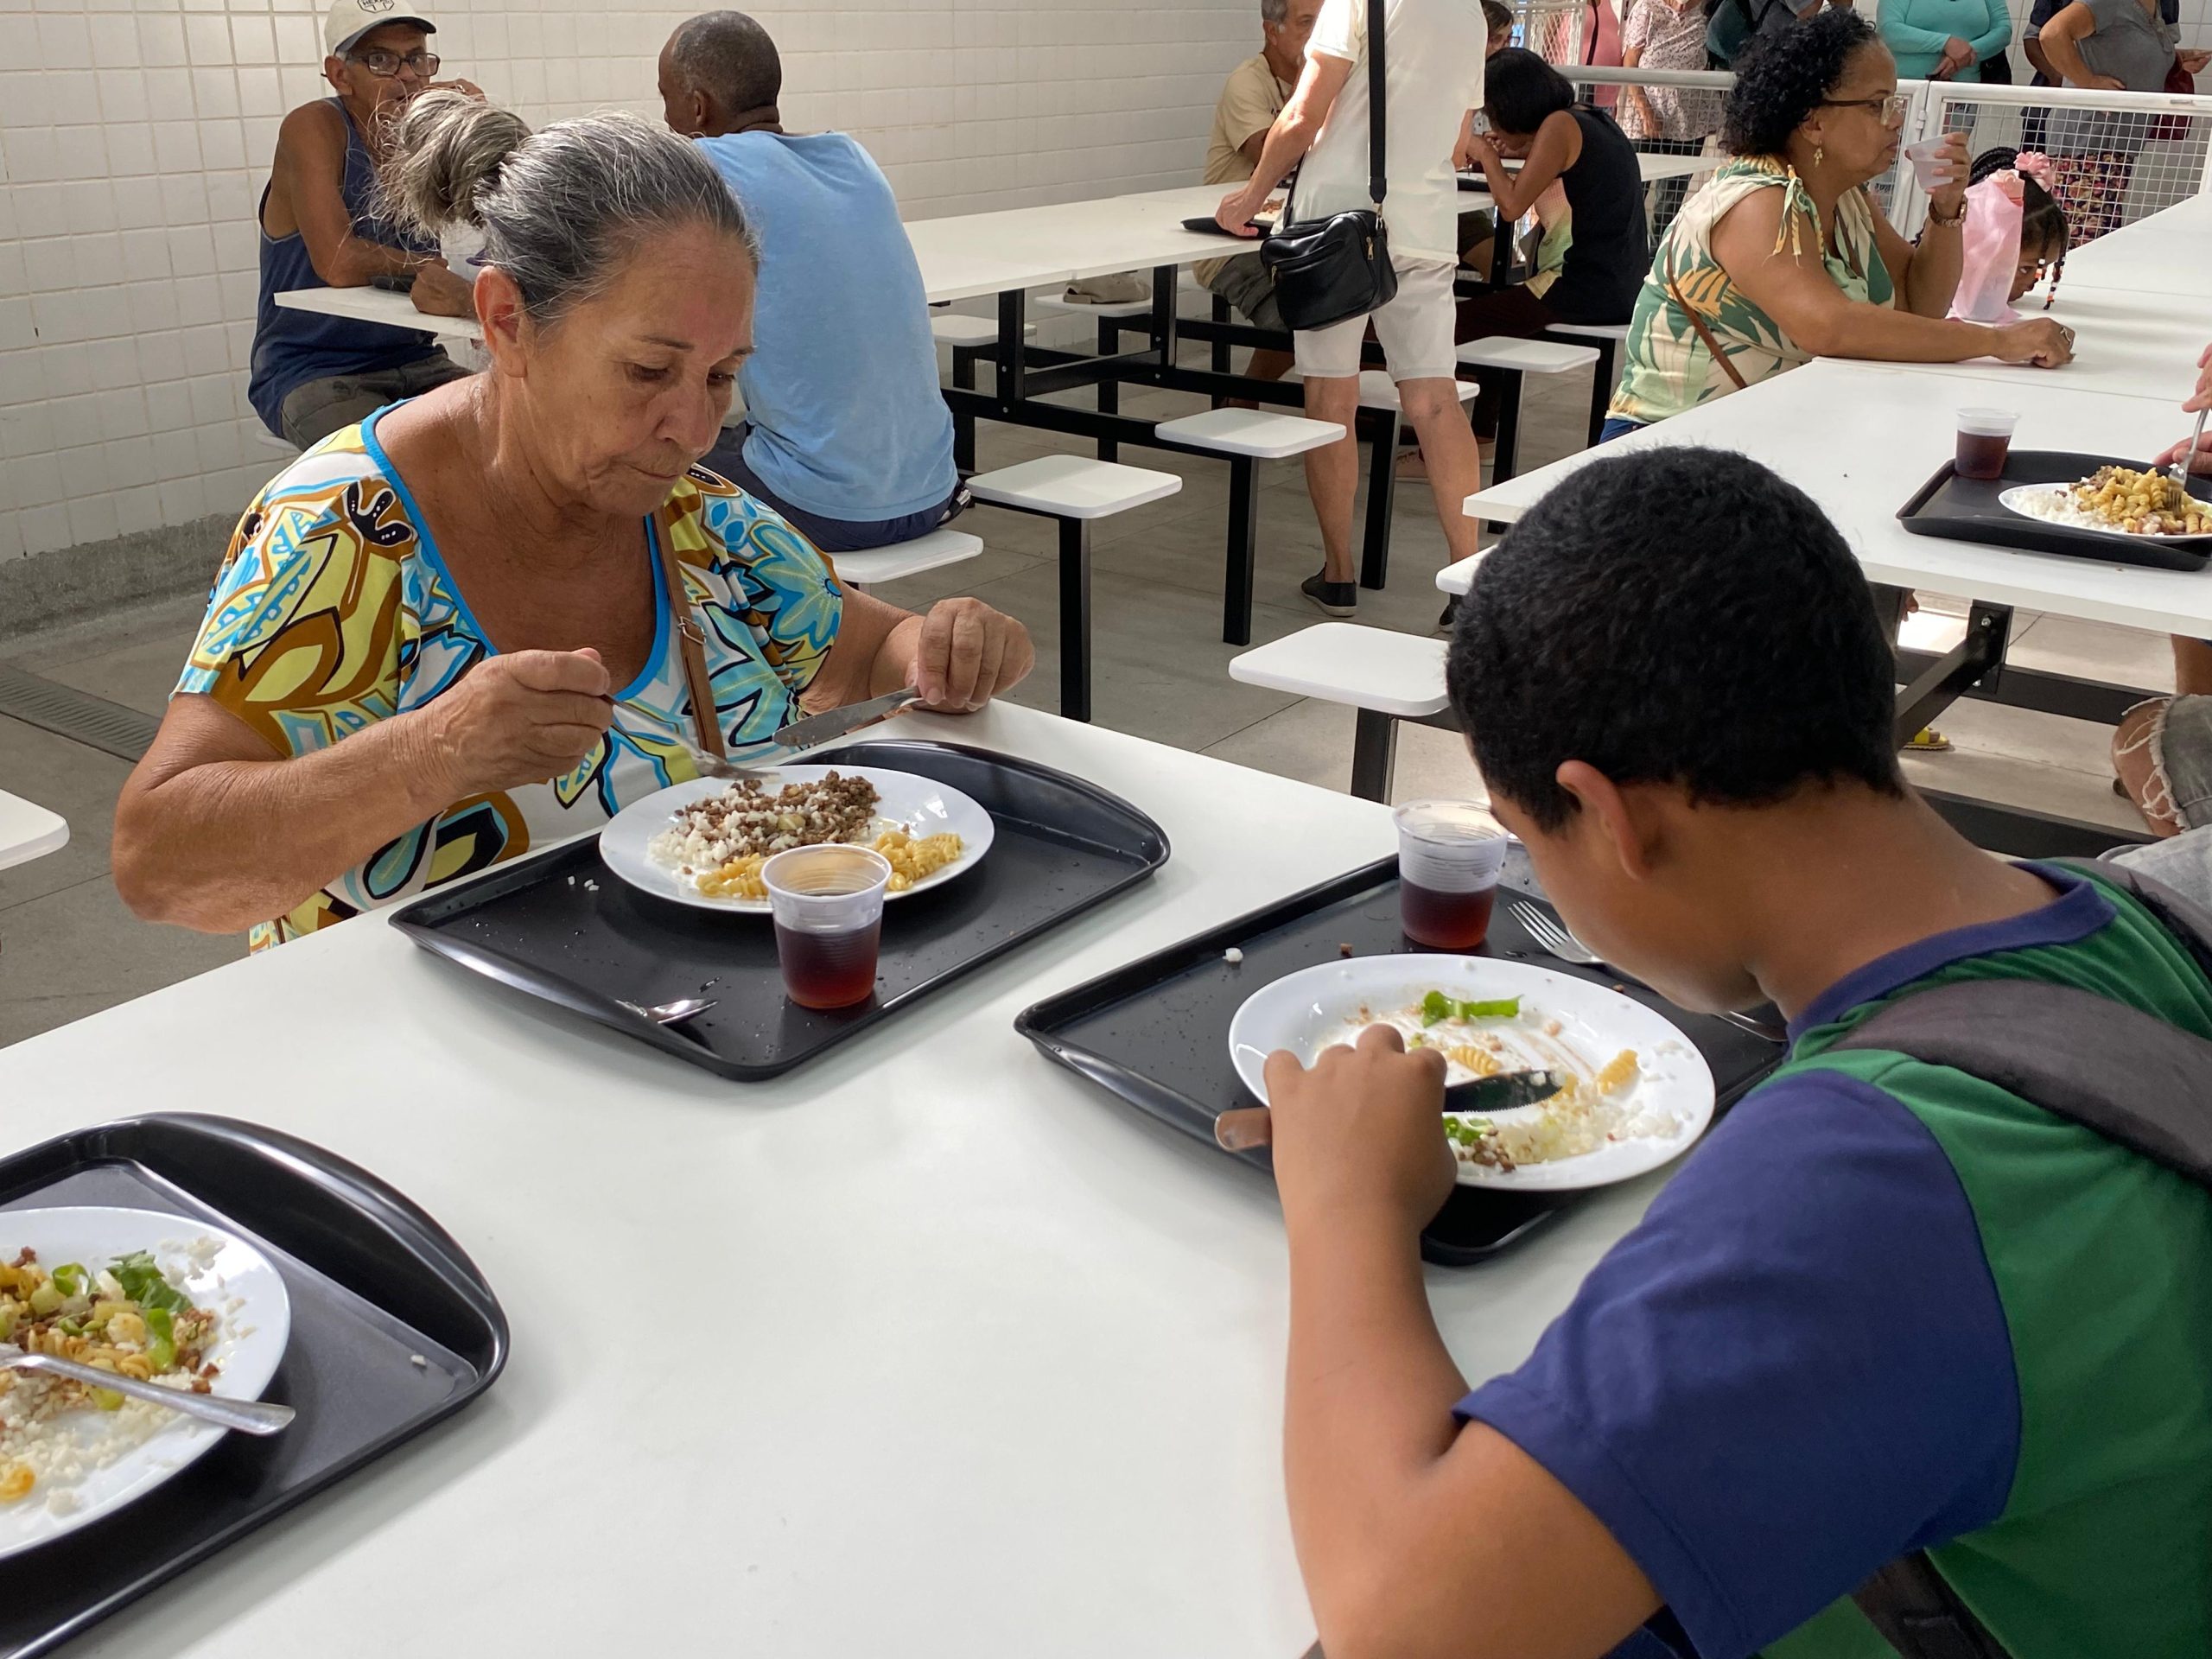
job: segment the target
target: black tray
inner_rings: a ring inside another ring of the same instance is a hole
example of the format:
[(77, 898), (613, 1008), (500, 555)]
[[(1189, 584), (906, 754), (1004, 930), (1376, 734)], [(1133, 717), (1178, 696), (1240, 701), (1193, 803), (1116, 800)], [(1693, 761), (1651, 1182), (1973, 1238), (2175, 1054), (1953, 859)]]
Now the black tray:
[[(1165, 831), (1128, 803), (1085, 782), (1024, 760), (934, 742), (880, 741), (846, 745), (823, 757), (830, 763), (915, 772), (963, 791), (992, 815), (996, 834), (988, 855), (952, 880), (886, 906), (876, 996), (855, 1008), (827, 1012), (802, 1009), (784, 996), (772, 931), (765, 916), (709, 912), (639, 891), (605, 868), (594, 837), (499, 868), (482, 878), (408, 905), (392, 920), (423, 946), (509, 986), (593, 1020), (724, 1077), (746, 1082), (773, 1077), (870, 1027), (902, 1007), (1145, 879), (1170, 855)], [(647, 1007), (703, 994), (716, 1006), (677, 1027), (660, 1027), (620, 1006), (623, 1001)]]
[(2019, 486), (2074, 483), (2107, 465), (2139, 468), (2145, 464), (2137, 459), (2044, 450), (2012, 450), (2000, 477), (1992, 481), (1958, 477), (1953, 464), (1948, 461), (1896, 514), (1904, 529), (1911, 533), (2122, 564), (2191, 572), (2203, 570), (2212, 559), (2212, 537), (2122, 537), (2091, 531), (2024, 516), (2001, 505), (1998, 498), (2003, 491)]
[(455, 1412), (493, 1384), (508, 1355), (507, 1320), (488, 1286), (456, 1243), (412, 1203), (369, 1173), (319, 1148), (276, 1131), (215, 1116), (155, 1114), (73, 1132), (0, 1160), (0, 1210), (83, 1205), (149, 1209), (212, 1223), (254, 1243), (278, 1268), (290, 1300), (290, 1341), (264, 1397), (294, 1405), (300, 1415), (283, 1433), (262, 1440), (232, 1433), (182, 1471), (130, 1503), (36, 1549), (10, 1573), (15, 1588), (0, 1605), (0, 1656), (11, 1659), (47, 1653), (117, 1610)]
[[(1400, 931), (1397, 861), (1392, 857), (1232, 921), (1033, 1006), (1019, 1016), (1015, 1027), (1051, 1057), (1164, 1122), (1214, 1146), (1212, 1122), (1222, 1111), (1250, 1102), (1229, 1057), (1227, 1036), (1232, 1017), (1249, 995), (1276, 978), (1341, 957), (1347, 944), (1357, 956), (1421, 953)], [(1685, 1014), (1642, 986), (1556, 960), (1535, 947), (1511, 918), (1506, 901), (1524, 895), (1503, 888), (1482, 955), (1516, 958), (1610, 986), (1666, 1015), (1699, 1050), (1713, 1071), (1721, 1108), (1732, 1103), (1782, 1061), (1783, 1046), (1719, 1020)], [(1468, 1265), (1521, 1238), (1585, 1192), (1528, 1192), (1460, 1186), (1421, 1236), (1423, 1257), (1441, 1265)], [(1228, 1155), (1266, 1171), (1266, 1152)], [(1233, 946), (1243, 953), (1233, 966), (1223, 954)]]

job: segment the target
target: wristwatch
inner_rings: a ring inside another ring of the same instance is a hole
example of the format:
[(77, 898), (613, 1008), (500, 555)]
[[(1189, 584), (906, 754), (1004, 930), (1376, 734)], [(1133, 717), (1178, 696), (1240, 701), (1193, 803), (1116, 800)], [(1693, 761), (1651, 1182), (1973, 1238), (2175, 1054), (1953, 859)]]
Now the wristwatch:
[(1927, 220), (1931, 224), (1945, 226), (1955, 226), (1961, 224), (1966, 212), (1966, 205), (1962, 200), (1958, 212), (1948, 218), (1944, 217), (1936, 212), (1931, 204)]

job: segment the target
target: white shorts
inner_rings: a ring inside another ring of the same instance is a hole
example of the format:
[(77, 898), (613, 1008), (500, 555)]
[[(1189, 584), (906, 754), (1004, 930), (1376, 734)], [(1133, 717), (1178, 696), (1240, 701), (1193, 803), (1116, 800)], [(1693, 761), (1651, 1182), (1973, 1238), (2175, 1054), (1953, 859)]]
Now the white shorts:
[(1397, 266), (1398, 290), (1389, 303), (1370, 315), (1351, 318), (1319, 330), (1299, 331), (1294, 336), (1296, 365), (1302, 378), (1352, 378), (1360, 373), (1362, 348), (1368, 323), (1372, 322), (1392, 379), (1457, 378), (1455, 267), (1448, 262), (1426, 260)]

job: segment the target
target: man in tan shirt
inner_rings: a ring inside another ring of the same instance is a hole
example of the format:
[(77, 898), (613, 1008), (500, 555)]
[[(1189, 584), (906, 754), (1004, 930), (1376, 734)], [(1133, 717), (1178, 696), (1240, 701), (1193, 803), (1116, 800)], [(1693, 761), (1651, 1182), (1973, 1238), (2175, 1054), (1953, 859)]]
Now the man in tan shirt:
[[(1268, 134), (1300, 76), (1321, 0), (1261, 0), (1263, 36), (1262, 52), (1240, 63), (1229, 75), (1216, 109), (1208, 149), (1205, 181), (1208, 185), (1226, 185), (1249, 181)], [(1228, 301), (1247, 321), (1260, 327), (1287, 332), (1274, 302), (1272, 284), (1256, 253), (1199, 263), (1193, 270), (1199, 282)], [(1262, 348), (1254, 350), (1247, 372), (1253, 379), (1275, 380), (1285, 375), (1294, 359), (1289, 352)]]

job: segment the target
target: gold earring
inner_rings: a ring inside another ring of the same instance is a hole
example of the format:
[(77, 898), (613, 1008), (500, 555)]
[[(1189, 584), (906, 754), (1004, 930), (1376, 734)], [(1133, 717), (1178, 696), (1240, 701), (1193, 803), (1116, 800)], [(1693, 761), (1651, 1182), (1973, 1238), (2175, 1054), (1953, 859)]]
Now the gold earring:
[(1819, 168), (1822, 164), (1824, 158), (1824, 148), (1816, 144), (1813, 158), (1815, 168)]

